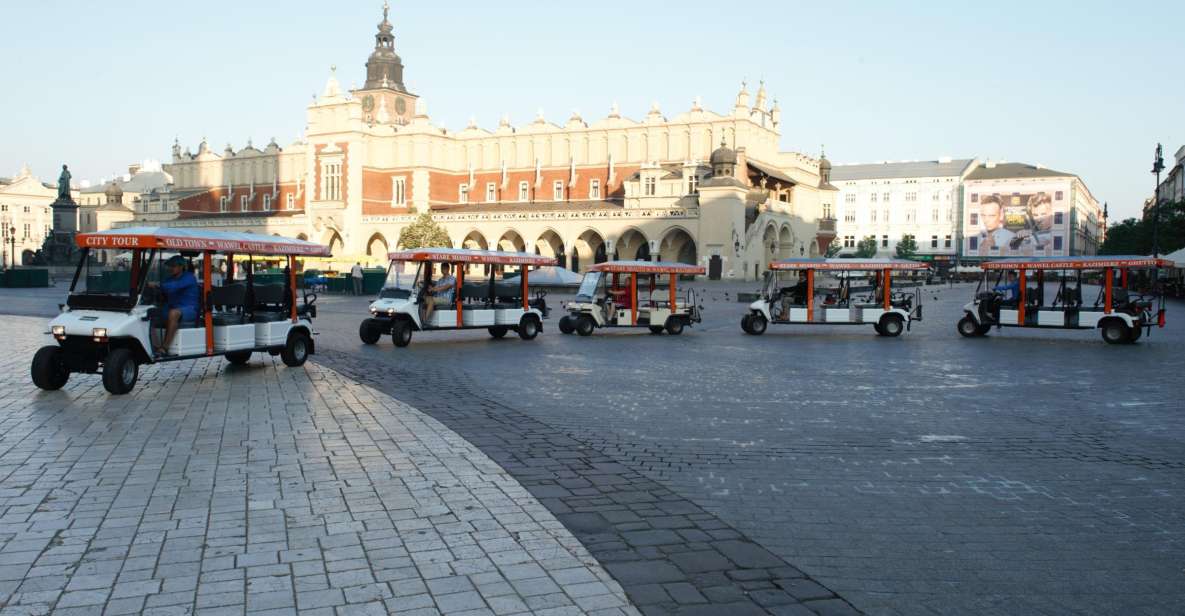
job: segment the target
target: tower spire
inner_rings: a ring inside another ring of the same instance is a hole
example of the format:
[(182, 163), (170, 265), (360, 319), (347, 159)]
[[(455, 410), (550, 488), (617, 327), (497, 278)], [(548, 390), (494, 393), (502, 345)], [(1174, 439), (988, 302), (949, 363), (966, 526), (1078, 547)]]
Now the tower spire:
[(390, 4), (384, 0), (383, 9), (383, 18), (377, 27), (378, 31), (375, 35), (375, 47), (366, 64), (367, 70), (367, 78), (363, 89), (394, 89), (399, 91), (406, 92), (403, 82), (403, 67), (400, 57), (394, 52), (394, 44), (393, 27), (389, 20)]

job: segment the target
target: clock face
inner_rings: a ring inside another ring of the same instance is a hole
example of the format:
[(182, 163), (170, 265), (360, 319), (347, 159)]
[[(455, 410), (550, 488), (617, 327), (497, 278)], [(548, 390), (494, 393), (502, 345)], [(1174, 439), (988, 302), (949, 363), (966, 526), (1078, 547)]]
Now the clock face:
[(363, 98), (362, 105), (364, 110), (369, 111), (373, 110), (375, 105), (373, 96), (367, 95)]
[(406, 112), (406, 100), (402, 97), (397, 97), (395, 103), (395, 109), (397, 114), (402, 115)]

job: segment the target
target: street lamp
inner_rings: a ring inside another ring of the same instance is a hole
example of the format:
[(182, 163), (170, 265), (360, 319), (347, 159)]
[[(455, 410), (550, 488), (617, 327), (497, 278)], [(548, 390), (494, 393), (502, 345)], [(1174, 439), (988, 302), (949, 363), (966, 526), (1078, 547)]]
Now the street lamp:
[(1159, 216), (1159, 206), (1160, 200), (1159, 195), (1160, 179), (1160, 175), (1164, 168), (1163, 151), (1162, 144), (1158, 143), (1155, 150), (1154, 161), (1152, 172), (1155, 176), (1156, 184), (1153, 199), (1152, 250), (1154, 258), (1158, 258), (1159, 254), (1158, 236)]
[(16, 229), (14, 225), (9, 229), (10, 254), (11, 262), (11, 269), (15, 269), (15, 263), (16, 265), (15, 257), (16, 259), (15, 245)]

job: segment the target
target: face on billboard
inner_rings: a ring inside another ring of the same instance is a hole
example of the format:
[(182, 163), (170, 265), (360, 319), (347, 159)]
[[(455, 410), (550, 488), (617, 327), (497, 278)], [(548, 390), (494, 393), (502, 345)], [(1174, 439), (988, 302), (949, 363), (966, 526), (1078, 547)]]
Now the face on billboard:
[(1001, 225), (1001, 219), (1002, 209), (997, 201), (991, 199), (987, 199), (981, 203), (980, 210), (980, 218), (981, 224), (984, 230), (989, 232), (998, 229)]
[(1053, 204), (1048, 192), (1031, 193), (992, 194), (982, 195), (980, 203), (980, 253), (1004, 256), (1023, 256), (1052, 255)]

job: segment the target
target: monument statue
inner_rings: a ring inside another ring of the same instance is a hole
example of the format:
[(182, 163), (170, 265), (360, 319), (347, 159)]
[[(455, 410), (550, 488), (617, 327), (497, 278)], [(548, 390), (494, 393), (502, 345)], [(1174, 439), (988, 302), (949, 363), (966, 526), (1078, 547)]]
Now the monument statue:
[(70, 187), (70, 181), (72, 176), (68, 169), (67, 165), (63, 164), (61, 174), (58, 180), (58, 199), (67, 201), (71, 200)]

